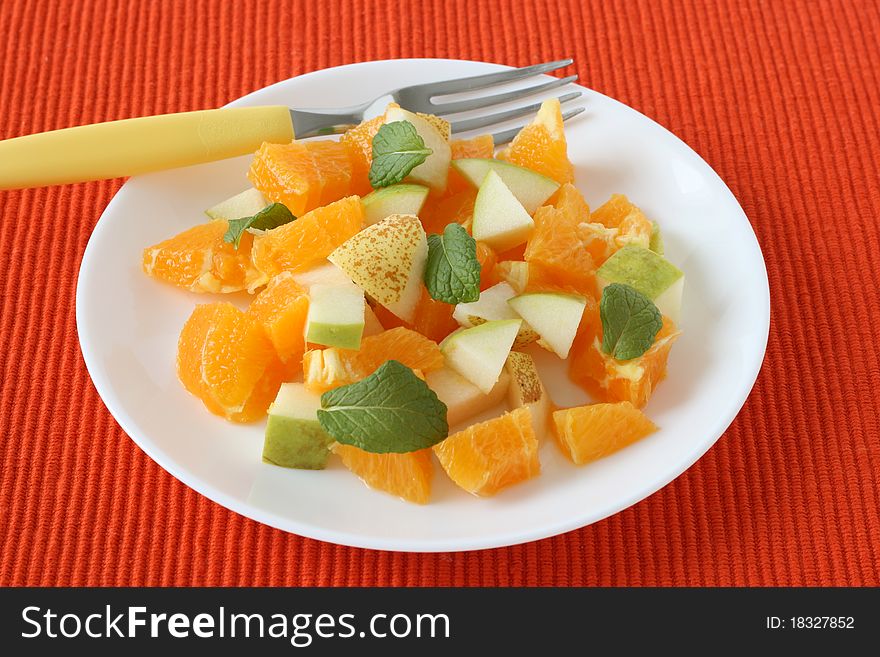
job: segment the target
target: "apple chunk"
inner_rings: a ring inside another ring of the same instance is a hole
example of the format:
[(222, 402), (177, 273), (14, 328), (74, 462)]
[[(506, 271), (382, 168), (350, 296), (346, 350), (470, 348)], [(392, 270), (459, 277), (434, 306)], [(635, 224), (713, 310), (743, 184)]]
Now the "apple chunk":
[(317, 418), (317, 410), (321, 408), (320, 395), (308, 391), (302, 383), (283, 383), (275, 399), (269, 408), (262, 458), (264, 462), (289, 468), (308, 469), (324, 469), (329, 455), (329, 445), (334, 441), (321, 427)]
[(580, 295), (551, 292), (524, 293), (509, 300), (511, 306), (541, 337), (541, 341), (562, 359), (567, 358), (581, 320), (586, 304), (585, 298)]
[(685, 278), (684, 273), (662, 256), (649, 249), (633, 246), (625, 246), (612, 255), (596, 272), (598, 287), (602, 290), (611, 283), (619, 283), (629, 285), (653, 301), (662, 314), (668, 317), (677, 325), (680, 320), (681, 305)]
[(531, 170), (498, 159), (464, 158), (452, 161), (452, 166), (460, 172), (470, 183), (479, 188), (490, 170), (496, 172), (525, 209), (527, 213), (531, 215), (553, 195), (560, 186), (556, 181)]
[(418, 218), (412, 215), (393, 215), (362, 230), (334, 250), (327, 258), (349, 276), (353, 282), (395, 315), (408, 322), (413, 320), (416, 308), (421, 296), (421, 289), (428, 252), (426, 235)]
[(447, 139), (431, 123), (421, 116), (398, 107), (387, 108), (385, 115), (385, 124), (404, 120), (410, 122), (426, 145), (432, 152), (423, 163), (415, 167), (407, 177), (407, 180), (426, 184), (436, 191), (443, 192), (446, 188), (449, 168), (451, 160), (451, 149)]
[(268, 206), (269, 204), (258, 189), (250, 188), (242, 192), (205, 210), (206, 214), (213, 219), (218, 220), (231, 220), (253, 216)]
[(484, 393), (489, 394), (497, 382), (511, 348), (518, 334), (522, 322), (518, 319), (485, 322), (475, 327), (461, 330), (450, 335), (440, 345), (448, 366), (455, 370)]
[(407, 184), (398, 184), (376, 190), (362, 198), (362, 203), (364, 210), (365, 225), (372, 225), (392, 215), (398, 214), (411, 215), (418, 215), (424, 204), (429, 192), (429, 188), (421, 185)]
[[(462, 326), (467, 328), (479, 325), (488, 321), (520, 318), (507, 302), (517, 294), (507, 282), (501, 282), (482, 291), (478, 300), (474, 302), (457, 304), (453, 313), (453, 318)], [(524, 346), (537, 340), (539, 335), (524, 321), (521, 326), (514, 346)]]
[(490, 170), (480, 186), (475, 202), (472, 223), (472, 233), (474, 238), (487, 244), (497, 252), (503, 252), (527, 241), (534, 228), (534, 222), (529, 214), (500, 177), (494, 170)]
[(307, 342), (351, 349), (359, 349), (365, 322), (365, 301), (363, 291), (351, 283), (330, 285), (318, 284), (312, 286), (310, 290), (310, 300), (306, 323), (305, 336)]

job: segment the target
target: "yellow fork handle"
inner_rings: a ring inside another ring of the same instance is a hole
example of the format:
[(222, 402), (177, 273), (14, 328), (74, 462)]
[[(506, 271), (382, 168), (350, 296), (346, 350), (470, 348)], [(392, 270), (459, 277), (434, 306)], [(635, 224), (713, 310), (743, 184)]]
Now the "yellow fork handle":
[(289, 108), (285, 106), (262, 106), (207, 110), (129, 119), (57, 130), (0, 141), (0, 189), (31, 187), (127, 176), (164, 169), (190, 165), (252, 153), (265, 141), (283, 143), (292, 141), (294, 134)]

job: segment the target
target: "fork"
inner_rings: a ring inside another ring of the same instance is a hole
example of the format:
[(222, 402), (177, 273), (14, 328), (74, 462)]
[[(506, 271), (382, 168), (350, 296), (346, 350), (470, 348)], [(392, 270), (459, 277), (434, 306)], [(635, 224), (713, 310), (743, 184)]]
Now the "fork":
[[(546, 74), (571, 64), (572, 58), (499, 72), (402, 87), (363, 104), (345, 108), (296, 110), (283, 106), (235, 107), (135, 118), (62, 129), (0, 141), (0, 189), (31, 187), (134, 175), (159, 170), (202, 163), (252, 153), (265, 141), (280, 143), (341, 132), (361, 122), (367, 116), (380, 114), (388, 102), (394, 101), (406, 110), (444, 116), (485, 109), (562, 87), (577, 79), (576, 75), (541, 82), (509, 91), (465, 99), (437, 101), (438, 97), (477, 91)], [(450, 122), (453, 134), (486, 128), (536, 112), (540, 103)], [(519, 127), (493, 134), (496, 145), (512, 141)], [(571, 92), (558, 97), (564, 103), (579, 97), (581, 92)], [(565, 112), (562, 119), (567, 120), (583, 111), (582, 107)]]

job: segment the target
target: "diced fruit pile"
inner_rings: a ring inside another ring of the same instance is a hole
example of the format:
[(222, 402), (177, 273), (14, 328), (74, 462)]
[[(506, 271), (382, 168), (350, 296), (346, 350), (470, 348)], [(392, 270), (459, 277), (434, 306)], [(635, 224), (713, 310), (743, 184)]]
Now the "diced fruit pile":
[[(659, 227), (623, 195), (615, 195), (593, 212), (574, 184), (558, 101), (547, 101), (530, 124), (496, 157), (491, 136), (451, 141), (447, 122), (390, 105), (384, 114), (349, 130), (340, 140), (263, 144), (247, 173), (253, 187), (205, 211), (211, 219), (143, 251), (145, 273), (194, 293), (255, 293), (246, 310), (222, 300), (196, 306), (179, 338), (177, 368), (180, 381), (209, 411), (237, 423), (267, 419), (263, 461), (287, 468), (323, 469), (333, 455), (370, 486), (419, 504), (429, 501), (434, 457), (453, 482), (472, 495), (488, 496), (540, 474), (539, 444), (552, 440), (574, 464), (581, 465), (610, 454), (654, 432), (657, 428), (641, 411), (665, 375), (668, 355), (677, 337), (684, 280), (682, 272), (664, 258)], [(560, 410), (549, 397), (532, 354), (543, 349), (568, 362), (570, 378), (601, 403)]]

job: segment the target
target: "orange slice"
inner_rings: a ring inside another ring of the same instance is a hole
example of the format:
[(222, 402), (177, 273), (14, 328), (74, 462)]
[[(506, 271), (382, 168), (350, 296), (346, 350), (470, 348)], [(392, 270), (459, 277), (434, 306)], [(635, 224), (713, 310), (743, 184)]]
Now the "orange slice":
[(497, 256), (493, 249), (486, 244), (478, 241), (476, 245), (476, 253), (477, 259), (481, 267), (480, 276), (480, 289), (481, 291), (493, 285), (494, 275), (494, 269), (498, 261)]
[(226, 293), (248, 289), (261, 284), (266, 279), (254, 267), (251, 261), (251, 255), (254, 238), (250, 233), (243, 233), (238, 250), (222, 239), (229, 224), (224, 220), (218, 220), (195, 226), (177, 235), (144, 250), (142, 264), (144, 272), (157, 279), (194, 292), (203, 293)]
[(340, 456), (345, 467), (362, 479), (369, 487), (390, 493), (407, 501), (419, 504), (427, 503), (430, 495), (433, 472), (430, 448), (408, 453), (392, 453), (380, 454), (367, 452), (353, 446), (335, 443), (331, 447), (332, 451)]
[(558, 100), (553, 99), (543, 102), (534, 120), (529, 124), (523, 127), (508, 147), (498, 154), (499, 158), (535, 171), (551, 178), (562, 184), (574, 182), (573, 167), (567, 156), (567, 148), (560, 105)]
[(306, 290), (296, 283), (291, 272), (283, 272), (270, 281), (264, 290), (255, 297), (246, 313), (261, 323), (274, 346), (277, 354), (284, 365), (286, 378), (290, 379), (301, 371), (302, 360), (305, 349), (304, 331), (309, 305), (309, 300)]
[(569, 214), (566, 210), (556, 208), (552, 206), (541, 206), (534, 215), (535, 228), (528, 242), (524, 257), (528, 263), (537, 265), (558, 281), (566, 284), (586, 295), (596, 296), (595, 269), (593, 259), (586, 249), (580, 236), (578, 218)]
[(655, 432), (658, 428), (643, 413), (627, 401), (615, 403), (602, 403), (555, 411), (553, 417), (557, 442), (563, 452), (575, 464), (582, 465), (611, 454)]
[(534, 477), (541, 473), (538, 458), (538, 441), (534, 432), (529, 409), (524, 407), (499, 417), (474, 425), (452, 435), (433, 447), (443, 468), (454, 482), (469, 493), (482, 496), (490, 496), (507, 487)]
[(454, 306), (431, 298), (426, 288), (423, 287), (421, 297), (417, 306), (412, 324), (413, 329), (433, 341), (438, 343), (460, 326), (453, 318)]
[(305, 146), (313, 158), (316, 167), (323, 184), (319, 205), (323, 206), (341, 199), (353, 193), (351, 187), (353, 168), (348, 149), (338, 141), (305, 141)]
[[(659, 383), (665, 378), (668, 356), (673, 343), (680, 335), (672, 321), (663, 316), (663, 326), (655, 338), (654, 344), (640, 357), (625, 361), (620, 361), (605, 353), (601, 349), (602, 337), (601, 324), (598, 318), (598, 306), (588, 307), (570, 354), (569, 377), (597, 399), (609, 402), (628, 401), (638, 408), (645, 406)], [(587, 314), (592, 315), (592, 319), (587, 319)]]
[(317, 349), (306, 352), (303, 361), (304, 384), (311, 390), (318, 393), (363, 379), (389, 360), (396, 360), (414, 370), (431, 371), (441, 368), (445, 360), (436, 343), (417, 332), (404, 327), (397, 327), (363, 339), (359, 350), (336, 348)]
[(179, 378), (187, 390), (200, 399), (211, 412), (237, 422), (253, 421), (263, 416), (276, 395), (281, 382), (281, 367), (272, 344), (260, 323), (231, 304), (222, 302), (196, 306), (181, 332), (178, 344), (177, 370)]
[(451, 223), (458, 223), (468, 227), (472, 218), (477, 190), (470, 187), (463, 190), (447, 196), (440, 196), (432, 195), (428, 197), (419, 215), (426, 233), (431, 234), (442, 234), (445, 227)]
[(296, 217), (320, 205), (323, 187), (323, 180), (310, 150), (306, 147), (305, 142), (294, 141), (287, 144), (276, 144), (264, 142), (256, 154), (247, 175), (252, 184), (267, 200), (283, 203)]
[(382, 326), (389, 328), (405, 327), (413, 330), (438, 343), (452, 332), (460, 327), (452, 317), (454, 306), (432, 299), (424, 286), (420, 298), (415, 310), (413, 320), (409, 323), (399, 318), (379, 304), (375, 306), (374, 311)]
[(298, 272), (311, 268), (327, 257), (333, 250), (360, 230), (363, 225), (363, 208), (358, 196), (350, 196), (307, 213), (294, 221), (267, 232), (256, 239), (253, 248), (253, 261), (256, 268), (270, 278), (284, 271)]

